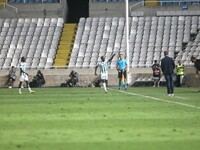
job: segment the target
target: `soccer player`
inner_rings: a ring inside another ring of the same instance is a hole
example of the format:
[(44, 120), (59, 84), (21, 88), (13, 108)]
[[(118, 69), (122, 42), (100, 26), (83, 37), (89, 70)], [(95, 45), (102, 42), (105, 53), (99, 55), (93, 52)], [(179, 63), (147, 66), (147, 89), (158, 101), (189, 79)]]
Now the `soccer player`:
[(124, 87), (126, 91), (127, 89), (127, 85), (128, 87), (127, 82), (127, 66), (128, 68), (126, 59), (124, 59), (124, 57), (122, 53), (120, 53), (119, 57), (119, 61), (118, 59), (116, 68), (118, 72), (119, 84), (119, 90), (123, 89), (122, 88), (122, 84), (124, 84)]
[(167, 90), (168, 96), (174, 96), (174, 88), (173, 81), (173, 77), (175, 66), (174, 60), (170, 57), (168, 55), (168, 51), (164, 51), (164, 56), (165, 56), (161, 61), (161, 68), (166, 80)]
[(95, 75), (97, 75), (97, 73), (96, 72), (98, 67), (100, 67), (100, 77), (101, 81), (103, 84), (103, 88), (106, 93), (108, 92), (106, 86), (106, 84), (108, 80), (108, 62), (109, 64), (115, 55), (115, 52), (108, 61), (105, 60), (105, 56), (101, 56), (101, 62), (98, 62), (95, 68)]
[(22, 84), (25, 80), (28, 89), (30, 93), (33, 93), (35, 91), (32, 91), (29, 85), (28, 78), (28, 73), (26, 73), (26, 64), (25, 60), (26, 62), (25, 57), (23, 57), (21, 58), (20, 69), (20, 77), (19, 90), (19, 94), (22, 94), (21, 89)]
[[(193, 56), (192, 55), (191, 60), (194, 64), (196, 69), (196, 78), (199, 78), (198, 73), (199, 75), (200, 67), (200, 59), (195, 59), (197, 58)], [(198, 91), (199, 93), (200, 91), (200, 90)]]

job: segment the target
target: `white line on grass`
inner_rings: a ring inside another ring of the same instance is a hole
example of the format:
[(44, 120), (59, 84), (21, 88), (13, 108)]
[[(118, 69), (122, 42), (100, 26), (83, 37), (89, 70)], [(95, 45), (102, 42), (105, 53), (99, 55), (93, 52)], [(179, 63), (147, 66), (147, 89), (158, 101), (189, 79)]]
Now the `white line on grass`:
[(185, 100), (189, 100), (189, 98), (182, 97), (178, 96), (175, 96), (175, 98), (184, 99)]
[(200, 109), (200, 107), (192, 105), (179, 102), (167, 100), (154, 97), (140, 94), (128, 92), (126, 91), (117, 90), (109, 88), (111, 90), (113, 90), (123, 93), (130, 95), (138, 96), (151, 99), (158, 101), (167, 102), (168, 103), (172, 103), (184, 106), (197, 109)]

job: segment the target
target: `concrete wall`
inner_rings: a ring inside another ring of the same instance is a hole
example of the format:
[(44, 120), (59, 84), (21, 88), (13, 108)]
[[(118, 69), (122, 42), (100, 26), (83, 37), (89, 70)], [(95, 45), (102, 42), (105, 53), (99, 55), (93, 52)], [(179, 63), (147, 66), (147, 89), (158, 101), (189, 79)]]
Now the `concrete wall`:
[[(65, 83), (67, 81), (65, 80), (69, 78), (68, 76), (70, 73), (72, 69), (53, 69), (49, 70), (41, 70), (44, 75), (46, 82), (45, 86), (50, 87), (56, 87), (60, 86), (61, 83)], [(73, 69), (79, 73), (79, 82), (80, 86), (86, 86), (92, 82), (94, 82), (98, 80), (99, 78), (99, 76), (95, 76), (94, 73), (94, 69)], [(131, 84), (129, 85), (132, 85), (139, 76), (152, 76), (152, 72), (151, 68), (132, 68), (131, 70), (130, 68), (131, 78)], [(193, 68), (186, 68), (185, 72), (186, 76), (186, 86), (195, 87), (199, 87), (200, 83), (200, 79), (196, 79), (195, 76), (195, 69)], [(110, 69), (109, 72), (109, 85), (118, 85), (118, 82), (117, 73), (116, 69)], [(8, 77), (8, 70), (1, 70), (0, 73), (0, 87), (8, 87), (7, 82), (6, 84)], [(36, 75), (37, 70), (30, 70), (26, 71), (29, 73), (29, 81), (31, 81), (32, 80), (34, 75)], [(16, 87), (18, 86), (19, 82), (19, 69), (16, 74), (17, 74), (17, 79), (14, 85)]]
[(90, 3), (89, 6), (89, 16), (92, 17), (124, 17), (125, 15), (125, 3)]
[[(170, 6), (154, 7), (146, 7), (140, 6), (142, 7), (133, 7), (131, 12), (133, 13), (134, 12), (144, 12), (144, 16), (156, 16), (156, 12), (159, 11), (180, 11), (182, 10), (181, 6)], [(188, 10), (191, 11), (199, 10), (200, 8), (200, 6), (188, 6)]]
[(42, 4), (9, 4), (18, 9), (18, 11), (16, 14), (16, 10), (13, 8), (9, 6), (8, 6), (5, 8), (0, 10), (0, 18), (35, 18), (44, 17), (44, 9), (46, 9), (46, 17), (51, 17), (49, 18), (56, 17), (66, 18), (67, 8), (67, 4), (65, 0), (64, 0), (60, 2), (62, 3), (52, 3), (46, 4), (48, 3)]
[[(125, 17), (125, 4), (124, 2), (114, 3), (109, 2), (101, 3), (94, 3), (90, 2), (89, 12), (89, 16), (92, 17)], [(130, 12), (144, 12), (144, 16), (155, 16), (157, 11), (172, 11), (172, 10), (176, 11), (181, 10), (181, 6), (177, 5), (178, 6), (166, 6), (148, 7), (144, 7), (141, 2), (140, 4), (138, 3), (130, 2), (129, 4)], [(192, 10), (192, 11), (200, 9), (200, 6), (188, 6), (188, 10)], [(134, 6), (134, 7), (131, 6), (135, 5)], [(131, 13), (130, 14), (131, 16)]]

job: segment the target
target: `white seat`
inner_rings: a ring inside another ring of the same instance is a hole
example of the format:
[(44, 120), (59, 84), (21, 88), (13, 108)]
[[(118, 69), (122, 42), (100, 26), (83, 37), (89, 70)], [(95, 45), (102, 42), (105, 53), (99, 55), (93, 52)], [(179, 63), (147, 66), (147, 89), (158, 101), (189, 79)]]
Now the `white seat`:
[(53, 63), (51, 62), (49, 62), (45, 64), (45, 69), (51, 69), (53, 65)]
[(75, 67), (77, 68), (81, 68), (82, 67), (82, 63), (84, 62), (76, 62)]
[(43, 69), (45, 66), (45, 62), (39, 62), (38, 67), (36, 68)]
[(53, 64), (53, 58), (47, 58), (47, 63), (48, 63), (52, 62)]
[(83, 62), (82, 67), (84, 68), (88, 68), (89, 66), (89, 62)]
[(71, 62), (71, 60), (68, 66), (70, 68), (74, 68), (75, 66), (75, 62)]
[(38, 65), (39, 62), (33, 62), (32, 64), (30, 63), (31, 66), (29, 66), (33, 69), (36, 69)]

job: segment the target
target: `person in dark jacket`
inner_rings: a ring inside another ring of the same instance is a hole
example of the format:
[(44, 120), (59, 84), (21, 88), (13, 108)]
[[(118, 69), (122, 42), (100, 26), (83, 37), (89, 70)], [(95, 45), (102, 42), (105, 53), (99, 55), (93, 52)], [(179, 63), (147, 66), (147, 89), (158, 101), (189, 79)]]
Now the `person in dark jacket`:
[(79, 78), (78, 80), (79, 76), (77, 72), (73, 70), (70, 72), (69, 78), (70, 77), (69, 81), (68, 79), (67, 82), (67, 86), (72, 87), (77, 86), (77, 84), (79, 80)]
[(45, 80), (43, 75), (41, 71), (39, 69), (36, 75), (37, 80), (39, 88), (40, 87), (41, 87), (45, 84)]
[(43, 87), (43, 85), (44, 85), (46, 81), (45, 82), (44, 76), (40, 70), (38, 70), (36, 76), (34, 76), (32, 81), (30, 82), (30, 86), (33, 87)]
[[(197, 57), (192, 56), (191, 59), (192, 63), (193, 62), (196, 69), (196, 78), (199, 78), (198, 73), (199, 75), (200, 67), (200, 59), (195, 58)], [(200, 90), (198, 91), (199, 93), (200, 91)]]
[(175, 66), (174, 60), (170, 57), (168, 55), (168, 51), (164, 51), (164, 56), (165, 56), (161, 61), (161, 69), (164, 75), (166, 80), (167, 92), (168, 96), (174, 96), (174, 88), (173, 81), (173, 77)]

